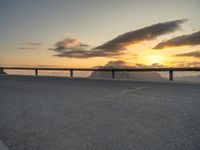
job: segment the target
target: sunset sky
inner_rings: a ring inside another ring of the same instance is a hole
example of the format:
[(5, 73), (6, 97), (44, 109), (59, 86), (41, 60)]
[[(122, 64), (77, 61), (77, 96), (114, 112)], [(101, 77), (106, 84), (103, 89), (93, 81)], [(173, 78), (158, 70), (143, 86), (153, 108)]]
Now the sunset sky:
[(49, 67), (53, 66), (62, 67), (87, 67), (102, 66), (110, 62), (122, 62), (131, 66), (144, 67), (148, 66), (161, 67), (165, 66), (176, 67), (189, 67), (200, 66), (200, 0), (11, 0), (0, 0), (0, 66), (44, 66)]

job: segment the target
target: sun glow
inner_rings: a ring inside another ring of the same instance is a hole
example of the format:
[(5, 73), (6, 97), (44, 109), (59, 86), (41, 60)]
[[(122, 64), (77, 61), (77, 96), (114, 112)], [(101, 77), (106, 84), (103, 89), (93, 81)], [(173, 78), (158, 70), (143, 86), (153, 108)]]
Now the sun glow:
[(165, 60), (165, 57), (161, 55), (152, 55), (148, 56), (149, 65), (150, 64), (155, 64), (156, 63), (163, 64)]

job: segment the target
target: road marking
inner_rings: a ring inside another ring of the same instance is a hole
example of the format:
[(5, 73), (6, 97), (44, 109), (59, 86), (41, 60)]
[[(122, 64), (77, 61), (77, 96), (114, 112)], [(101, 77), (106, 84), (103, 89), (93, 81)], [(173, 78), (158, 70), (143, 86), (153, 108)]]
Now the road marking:
[(0, 150), (8, 150), (8, 148), (0, 139)]
[(147, 88), (147, 86), (142, 86), (144, 87), (141, 87), (133, 89), (127, 89), (120, 92), (120, 94), (123, 94), (129, 92), (133, 92), (141, 90)]

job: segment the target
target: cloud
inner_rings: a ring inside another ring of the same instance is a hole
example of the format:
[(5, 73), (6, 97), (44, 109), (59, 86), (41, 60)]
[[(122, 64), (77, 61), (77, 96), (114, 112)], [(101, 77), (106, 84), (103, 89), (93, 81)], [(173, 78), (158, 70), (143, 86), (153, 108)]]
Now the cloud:
[(192, 52), (185, 53), (174, 55), (177, 57), (191, 57), (200, 58), (200, 51), (194, 51)]
[(39, 46), (43, 44), (42, 43), (36, 42), (25, 42), (21, 44), (24, 45), (35, 46)]
[(77, 39), (71, 38), (67, 38), (62, 41), (57, 42), (55, 45), (56, 48), (50, 48), (50, 50), (53, 50), (59, 53), (54, 56), (65, 57), (82, 58), (86, 58), (96, 56), (101, 56), (102, 54), (103, 53), (97, 50), (95, 50), (91, 51), (90, 45), (82, 43)]
[(139, 64), (135, 64), (135, 67), (138, 68), (160, 68), (167, 67), (163, 65), (158, 63), (154, 63), (150, 65)]
[(106, 63), (108, 64), (104, 65), (104, 67), (108, 67), (119, 68), (129, 68), (132, 66), (126, 62), (122, 60), (119, 60), (115, 61), (110, 61)]
[(155, 46), (154, 49), (162, 49), (166, 47), (171, 47), (186, 46), (188, 45), (191, 46), (199, 45), (200, 43), (200, 31), (193, 33), (192, 34), (179, 36), (174, 38), (160, 43)]
[(24, 46), (23, 47), (19, 47), (18, 49), (23, 50), (33, 50), (38, 49), (38, 47), (42, 45), (42, 43), (36, 42), (25, 42), (20, 44)]
[(68, 32), (65, 32), (64, 35), (67, 36), (73, 33)]
[(21, 47), (17, 49), (24, 50), (35, 50), (37, 48), (31, 47)]
[(199, 67), (200, 66), (200, 62), (193, 61), (195, 62), (187, 62), (179, 63), (178, 62), (177, 67)]
[(62, 41), (57, 42), (55, 45), (56, 48), (50, 48), (50, 50), (53, 50), (59, 53), (54, 56), (63, 57), (81, 58), (98, 57), (104, 57), (108, 55), (111, 56), (115, 56), (115, 54), (113, 52), (112, 54), (109, 52), (96, 49), (92, 49), (90, 48), (91, 46), (87, 44), (82, 43), (77, 39), (71, 38), (67, 38)]
[(155, 24), (144, 28), (128, 32), (121, 35), (99, 46), (92, 48), (88, 45), (80, 42), (79, 40), (71, 38), (67, 38), (62, 41), (57, 42), (54, 46), (56, 47), (54, 48), (50, 48), (50, 50), (54, 50), (58, 53), (54, 56), (62, 57), (81, 58), (102, 57), (117, 57), (124, 54), (127, 49), (127, 46), (148, 40), (152, 40), (159, 36), (169, 33), (174, 32), (174, 31), (179, 29), (180, 28), (180, 24), (181, 24), (186, 21), (184, 20), (177, 20), (173, 21), (162, 23)]
[(161, 23), (153, 25), (137, 30), (129, 32), (128, 32), (117, 37), (110, 41), (109, 41), (102, 45), (95, 48), (96, 49), (105, 49), (111, 51), (120, 51), (126, 49), (127, 46), (137, 43), (142, 41), (155, 39), (155, 38), (164, 34), (170, 33), (180, 28), (180, 24), (184, 22), (186, 20), (177, 20), (175, 21)]
[(77, 51), (86, 51), (84, 50), (89, 49), (89, 45), (81, 43), (78, 39), (68, 38), (65, 39), (56, 43), (55, 46), (57, 48), (50, 48), (50, 50), (54, 50), (58, 52), (68, 51), (72, 50)]
[[(161, 65), (163, 64), (156, 63), (149, 65), (142, 64), (138, 63), (134, 64), (127, 63), (127, 62), (122, 60), (119, 60), (115, 61), (111, 61), (107, 62), (104, 66), (97, 66), (93, 68), (161, 68), (168, 67), (170, 66)], [(185, 62), (176, 62), (172, 63), (177, 65), (174, 67), (198, 67), (200, 66), (200, 62), (196, 61), (192, 62), (188, 62), (184, 61)]]

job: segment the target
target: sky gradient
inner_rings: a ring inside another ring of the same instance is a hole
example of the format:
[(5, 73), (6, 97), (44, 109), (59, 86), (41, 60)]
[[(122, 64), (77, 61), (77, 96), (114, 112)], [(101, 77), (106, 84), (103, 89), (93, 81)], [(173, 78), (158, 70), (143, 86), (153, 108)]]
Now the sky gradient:
[[(200, 66), (200, 14), (199, 8), (200, 4), (200, 0), (171, 0), (165, 1), (159, 0), (127, 0), (123, 1), (119, 0), (44, 0), (12, 0), (14, 1), (0, 0), (0, 66), (43, 66), (74, 67), (87, 67), (102, 66), (112, 61), (123, 61), (130, 65), (142, 67), (151, 66), (177, 66), (181, 67), (188, 66)], [(169, 23), (178, 20), (184, 20), (180, 27), (176, 27), (154, 37), (155, 29), (148, 28), (156, 25)], [(142, 31), (142, 37), (138, 38), (138, 32)], [(115, 39), (122, 34), (123, 40)], [(126, 33), (130, 33), (132, 38), (127, 38)], [(107, 54), (102, 56), (102, 51)], [(82, 53), (85, 57), (79, 57)], [(147, 35), (146, 28), (149, 29)], [(114, 46), (112, 40), (115, 42)], [(111, 41), (112, 45), (108, 43)]]

